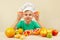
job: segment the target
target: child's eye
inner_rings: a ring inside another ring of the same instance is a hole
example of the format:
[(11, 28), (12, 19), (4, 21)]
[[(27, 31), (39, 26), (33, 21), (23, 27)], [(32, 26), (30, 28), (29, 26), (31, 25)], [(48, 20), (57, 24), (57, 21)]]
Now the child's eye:
[(24, 15), (27, 16), (27, 14)]
[(31, 16), (31, 14), (28, 15)]

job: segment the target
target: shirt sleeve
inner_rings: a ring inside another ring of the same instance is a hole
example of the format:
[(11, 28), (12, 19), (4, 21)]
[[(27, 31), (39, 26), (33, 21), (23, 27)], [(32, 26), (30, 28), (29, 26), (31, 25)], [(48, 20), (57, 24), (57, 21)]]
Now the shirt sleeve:
[(19, 21), (16, 26), (17, 29), (22, 28), (22, 22), (24, 21)]
[(40, 28), (41, 27), (38, 23), (34, 21), (34, 26), (35, 30), (36, 28)]

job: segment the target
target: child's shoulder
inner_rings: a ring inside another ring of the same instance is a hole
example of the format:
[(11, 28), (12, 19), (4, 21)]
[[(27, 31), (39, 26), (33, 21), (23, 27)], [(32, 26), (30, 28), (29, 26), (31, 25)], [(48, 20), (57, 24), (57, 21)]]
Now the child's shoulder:
[(36, 23), (36, 21), (34, 20), (31, 21), (34, 23)]
[(23, 20), (18, 21), (21, 22), (21, 23), (25, 21)]

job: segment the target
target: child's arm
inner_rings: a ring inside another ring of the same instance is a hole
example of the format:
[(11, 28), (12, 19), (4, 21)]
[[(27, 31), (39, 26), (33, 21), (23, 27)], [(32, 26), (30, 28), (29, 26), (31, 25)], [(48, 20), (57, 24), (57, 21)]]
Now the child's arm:
[(39, 20), (36, 22), (40, 23), (38, 24), (42, 26), (40, 27), (44, 27), (43, 23)]
[(16, 29), (16, 25), (19, 21), (20, 20), (16, 20), (12, 25), (13, 28)]
[(41, 21), (40, 22), (39, 15), (38, 14), (34, 14), (34, 17), (36, 21), (37, 21), (40, 26), (41, 24), (41, 27), (45, 27), (44, 26)]
[(23, 14), (19, 12), (17, 12), (18, 15), (16, 20), (12, 26), (15, 30), (16, 28), (16, 24), (20, 21), (23, 16)]

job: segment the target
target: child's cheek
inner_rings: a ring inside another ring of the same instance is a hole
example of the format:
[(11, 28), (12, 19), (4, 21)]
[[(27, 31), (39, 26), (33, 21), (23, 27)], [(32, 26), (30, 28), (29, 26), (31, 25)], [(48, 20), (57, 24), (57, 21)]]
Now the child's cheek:
[(30, 16), (31, 20), (33, 17), (34, 16)]
[(23, 18), (26, 19), (26, 17)]
[(26, 18), (25, 14), (23, 17), (24, 18)]

